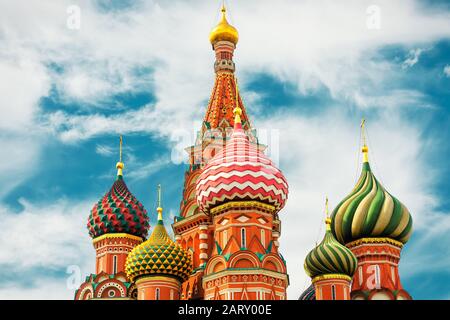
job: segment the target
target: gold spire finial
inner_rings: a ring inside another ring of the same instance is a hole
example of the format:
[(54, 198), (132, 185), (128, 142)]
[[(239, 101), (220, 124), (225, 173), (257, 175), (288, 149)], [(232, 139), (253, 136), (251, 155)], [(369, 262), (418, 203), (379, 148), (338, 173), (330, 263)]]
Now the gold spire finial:
[(158, 221), (162, 221), (162, 212), (163, 210), (161, 204), (161, 184), (158, 184), (157, 191), (157, 207), (158, 217)]
[(365, 119), (363, 118), (361, 122), (361, 133), (363, 144), (362, 150), (363, 156), (363, 162), (365, 163), (369, 162), (368, 157), (368, 147), (366, 143), (365, 126)]
[(240, 125), (241, 121), (242, 110), (239, 106), (239, 93), (237, 79), (238, 78), (234, 77), (235, 82), (236, 94), (236, 99), (235, 104), (236, 102), (236, 106), (233, 111), (233, 112), (235, 116), (234, 123), (239, 123)]
[(210, 42), (214, 45), (218, 41), (227, 41), (231, 42), (235, 45), (237, 44), (239, 36), (237, 30), (232, 26), (228, 22), (226, 18), (226, 9), (225, 4), (223, 1), (221, 9), (222, 16), (221, 20), (217, 26), (211, 31), (210, 36)]
[(123, 172), (124, 164), (122, 161), (122, 150), (123, 140), (122, 135), (120, 135), (119, 150), (119, 162), (117, 162), (116, 167), (118, 170), (117, 175), (119, 176), (123, 176)]
[(221, 11), (224, 18), (226, 12), (225, 1), (222, 1), (222, 4)]
[(329, 214), (328, 197), (326, 197), (325, 205), (325, 209), (326, 219), (325, 218), (326, 228), (327, 230), (331, 230), (331, 226), (330, 228), (331, 223), (331, 219), (329, 215)]

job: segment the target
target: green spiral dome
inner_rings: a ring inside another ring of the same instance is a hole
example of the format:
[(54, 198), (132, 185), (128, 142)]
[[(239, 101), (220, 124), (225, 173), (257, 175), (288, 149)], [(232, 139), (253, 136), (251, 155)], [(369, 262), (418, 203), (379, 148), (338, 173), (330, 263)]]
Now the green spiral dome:
[(327, 218), (327, 228), (325, 236), (321, 243), (312, 250), (310, 251), (305, 260), (304, 267), (307, 274), (312, 278), (319, 276), (330, 274), (340, 274), (352, 277), (357, 267), (357, 259), (353, 253), (346, 247), (337, 241), (333, 235), (329, 225), (330, 221)]
[(388, 238), (396, 240), (403, 243), (407, 242), (412, 232), (412, 218), (407, 208), (398, 200), (388, 192), (384, 188), (375, 177), (372, 172), (368, 161), (364, 161), (361, 175), (356, 185), (350, 194), (339, 203), (332, 213), (332, 229), (335, 236), (338, 241), (345, 244), (363, 238)]

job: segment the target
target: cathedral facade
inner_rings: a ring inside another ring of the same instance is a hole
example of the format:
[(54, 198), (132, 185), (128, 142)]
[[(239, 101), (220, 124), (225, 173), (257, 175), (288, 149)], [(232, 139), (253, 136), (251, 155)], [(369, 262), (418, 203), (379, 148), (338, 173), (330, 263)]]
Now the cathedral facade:
[[(258, 143), (257, 132), (252, 126), (239, 93), (233, 58), (238, 40), (238, 31), (226, 21), (226, 8), (222, 6), (222, 21), (210, 32), (210, 40), (215, 56), (215, 82), (202, 124), (194, 145), (188, 147), (189, 167), (185, 174), (180, 210), (172, 225), (174, 240), (169, 236), (163, 221), (163, 209), (161, 203), (161, 188), (158, 187), (157, 223), (150, 232), (149, 215), (125, 184), (122, 158), (117, 164), (117, 177), (109, 192), (95, 204), (89, 215), (87, 227), (96, 253), (96, 272), (88, 276), (75, 293), (75, 300), (102, 299), (176, 300), (202, 299), (207, 300), (285, 300), (289, 280), (286, 263), (279, 250), (282, 210), (288, 198), (288, 184), (283, 174), (264, 152), (265, 146)], [(401, 248), (410, 236), (412, 220), (406, 208), (380, 185), (371, 172), (367, 159), (360, 180), (351, 194), (343, 200), (326, 220), (327, 229), (324, 240), (312, 250), (305, 260), (305, 270), (312, 279), (312, 285), (300, 298), (306, 300), (371, 299), (380, 298), (411, 299), (401, 286), (398, 271)], [(378, 275), (373, 288), (368, 280), (373, 268)]]

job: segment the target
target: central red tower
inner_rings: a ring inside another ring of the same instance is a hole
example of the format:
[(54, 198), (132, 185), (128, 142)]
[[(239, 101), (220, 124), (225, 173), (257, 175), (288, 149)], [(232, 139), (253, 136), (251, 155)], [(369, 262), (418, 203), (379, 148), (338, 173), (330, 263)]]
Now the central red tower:
[[(288, 284), (285, 262), (278, 252), (278, 239), (280, 235), (280, 222), (277, 214), (281, 207), (267, 201), (271, 197), (261, 198), (243, 197), (221, 200), (219, 204), (208, 204), (199, 209), (198, 203), (202, 203), (196, 192), (200, 177), (212, 159), (216, 159), (226, 145), (236, 139), (241, 142), (244, 134), (246, 147), (259, 159), (270, 162), (262, 153), (263, 147), (257, 143), (256, 133), (252, 128), (237, 87), (233, 57), (239, 37), (238, 32), (227, 20), (225, 7), (223, 5), (221, 21), (210, 33), (210, 41), (215, 54), (214, 70), (216, 75), (215, 82), (202, 125), (194, 146), (187, 148), (189, 154), (190, 166), (186, 173), (182, 201), (180, 205), (180, 216), (176, 217), (173, 227), (176, 241), (192, 255), (193, 271), (189, 279), (182, 284), (181, 299), (286, 299), (285, 289)], [(241, 179), (230, 184), (229, 188), (253, 188), (246, 185), (246, 179), (251, 179), (241, 171)], [(283, 205), (286, 199), (277, 199), (282, 195), (287, 196), (287, 182), (284, 191), (277, 190), (267, 191)], [(250, 268), (247, 273), (232, 272), (231, 268)], [(264, 169), (259, 167), (257, 175), (264, 176)], [(255, 194), (262, 195), (261, 190), (253, 190)], [(238, 112), (238, 116), (233, 112), (234, 108)], [(217, 275), (220, 270), (222, 276)], [(228, 270), (225, 276), (224, 269)]]

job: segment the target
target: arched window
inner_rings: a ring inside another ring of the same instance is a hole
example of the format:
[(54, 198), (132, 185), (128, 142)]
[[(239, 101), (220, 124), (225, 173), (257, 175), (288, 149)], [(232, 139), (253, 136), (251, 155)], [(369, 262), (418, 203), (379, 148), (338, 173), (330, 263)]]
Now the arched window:
[(246, 248), (246, 230), (245, 228), (241, 228), (241, 248)]
[(394, 284), (396, 283), (396, 279), (395, 268), (394, 266), (391, 266), (391, 274), (392, 280)]
[(172, 288), (170, 291), (170, 300), (174, 300), (174, 291)]
[(359, 280), (358, 278), (359, 282), (358, 280), (359, 283), (359, 286), (361, 286), (363, 282), (363, 267), (361, 266), (359, 266), (358, 271), (358, 276)]
[(160, 288), (156, 288), (155, 293), (155, 300), (160, 300)]
[(227, 230), (224, 230), (222, 233), (222, 249), (225, 248), (226, 245), (228, 240)]
[(115, 254), (113, 257), (113, 274), (116, 274), (117, 272), (117, 257)]
[(375, 266), (375, 281), (376, 289), (380, 289), (381, 287), (380, 273), (380, 269), (379, 265), (375, 265), (374, 268)]
[(332, 300), (336, 300), (336, 289), (334, 285), (333, 286), (332, 284), (331, 289)]
[(261, 240), (260, 238), (262, 246), (265, 248), (266, 244), (265, 246), (265, 230), (263, 229), (261, 229)]

